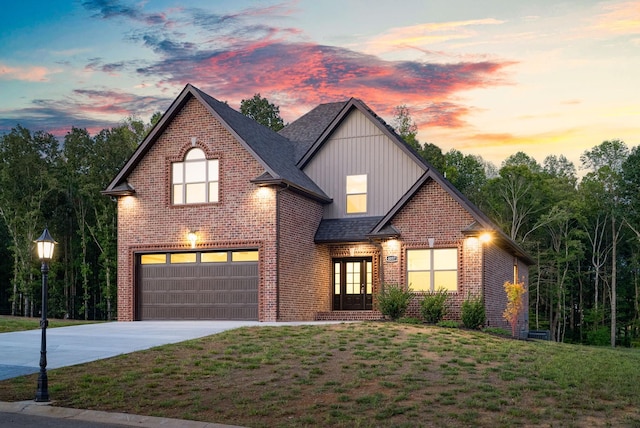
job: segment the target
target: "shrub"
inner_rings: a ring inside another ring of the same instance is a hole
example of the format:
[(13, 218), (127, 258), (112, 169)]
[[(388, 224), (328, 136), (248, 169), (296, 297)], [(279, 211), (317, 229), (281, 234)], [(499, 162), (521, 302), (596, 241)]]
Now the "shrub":
[(479, 296), (475, 298), (468, 297), (463, 303), (461, 309), (461, 316), (463, 325), (467, 328), (476, 329), (484, 325), (486, 318), (485, 309), (482, 296)]
[(421, 313), (424, 319), (427, 323), (436, 324), (443, 319), (447, 311), (446, 301), (448, 296), (446, 289), (441, 289), (434, 292), (430, 292), (425, 295), (421, 302)]
[(594, 346), (610, 346), (611, 341), (610, 328), (605, 326), (601, 326), (588, 330), (586, 333), (587, 344)]
[(403, 316), (407, 309), (410, 301), (413, 297), (413, 293), (410, 289), (404, 290), (399, 284), (383, 284), (381, 292), (377, 295), (377, 307), (380, 312), (394, 321)]
[(508, 321), (512, 329), (512, 336), (515, 337), (519, 318), (524, 309), (524, 294), (526, 293), (526, 289), (524, 283), (516, 281), (512, 283), (508, 281), (504, 282), (504, 287), (507, 297), (507, 305), (503, 314), (503, 318)]

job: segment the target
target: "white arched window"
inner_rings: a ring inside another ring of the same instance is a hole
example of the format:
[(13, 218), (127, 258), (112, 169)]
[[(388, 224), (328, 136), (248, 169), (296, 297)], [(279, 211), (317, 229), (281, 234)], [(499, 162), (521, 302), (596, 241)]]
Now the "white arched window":
[(183, 162), (177, 162), (172, 164), (172, 202), (176, 205), (189, 204), (212, 203), (218, 202), (219, 184), (219, 162), (217, 159), (207, 160), (204, 151), (198, 148), (195, 148), (188, 151)]

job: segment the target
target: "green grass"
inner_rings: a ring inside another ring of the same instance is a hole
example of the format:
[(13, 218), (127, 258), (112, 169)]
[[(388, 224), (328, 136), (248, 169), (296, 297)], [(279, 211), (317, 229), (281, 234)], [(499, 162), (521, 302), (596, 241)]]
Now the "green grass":
[[(15, 317), (11, 316), (0, 316), (0, 333), (31, 330), (40, 328), (40, 319), (38, 318)], [(93, 323), (97, 321), (72, 320), (48, 319), (48, 328), (62, 327), (67, 326)]]
[[(401, 323), (373, 322), (325, 326), (273, 327), (244, 328), (209, 337), (77, 366), (49, 371), (49, 389), (55, 405), (207, 421), (255, 427), (293, 427), (316, 426), (339, 427), (420, 427), (603, 426), (639, 426), (640, 350), (594, 348), (535, 341), (519, 341), (480, 332)], [(0, 401), (32, 400), (37, 374), (0, 382)]]

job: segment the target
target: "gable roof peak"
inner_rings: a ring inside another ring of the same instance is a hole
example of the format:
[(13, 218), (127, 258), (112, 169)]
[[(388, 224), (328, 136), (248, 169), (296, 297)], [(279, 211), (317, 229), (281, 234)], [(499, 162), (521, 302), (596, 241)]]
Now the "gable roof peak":
[(296, 166), (292, 143), (286, 138), (232, 108), (227, 104), (216, 99), (189, 83), (188, 83), (134, 153), (107, 188), (104, 193), (114, 194), (115, 189), (122, 184), (137, 165), (155, 143), (161, 134), (169, 125), (190, 99), (196, 98), (209, 112), (264, 168), (271, 178), (270, 183), (281, 182), (296, 189), (309, 196), (325, 202), (332, 201), (317, 185)]

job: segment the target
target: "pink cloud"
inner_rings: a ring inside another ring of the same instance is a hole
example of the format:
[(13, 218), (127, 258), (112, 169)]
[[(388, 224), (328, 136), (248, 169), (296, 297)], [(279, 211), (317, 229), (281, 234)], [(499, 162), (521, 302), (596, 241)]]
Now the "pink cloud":
[(238, 50), (223, 50), (207, 53), (199, 52), (200, 59), (190, 67), (185, 67), (183, 60), (168, 58), (140, 71), (144, 74), (155, 75), (160, 74), (172, 76), (167, 80), (177, 84), (192, 83), (206, 90), (215, 97), (223, 100), (238, 101), (259, 92), (264, 96), (275, 95), (283, 112), (300, 105), (313, 106), (320, 103), (346, 99), (353, 96), (360, 98), (381, 114), (391, 114), (394, 107), (401, 104), (416, 106), (412, 111), (417, 122), (438, 126), (456, 127), (464, 125), (464, 117), (470, 109), (452, 101), (454, 94), (473, 88), (504, 84), (503, 71), (511, 62), (486, 61), (434, 64), (411, 61), (387, 61), (380, 58), (343, 48), (306, 43), (290, 43), (274, 42), (267, 40), (249, 44)]
[(0, 79), (7, 80), (17, 80), (35, 82), (49, 81), (48, 75), (55, 72), (45, 67), (38, 66), (22, 67), (11, 67), (0, 63)]

